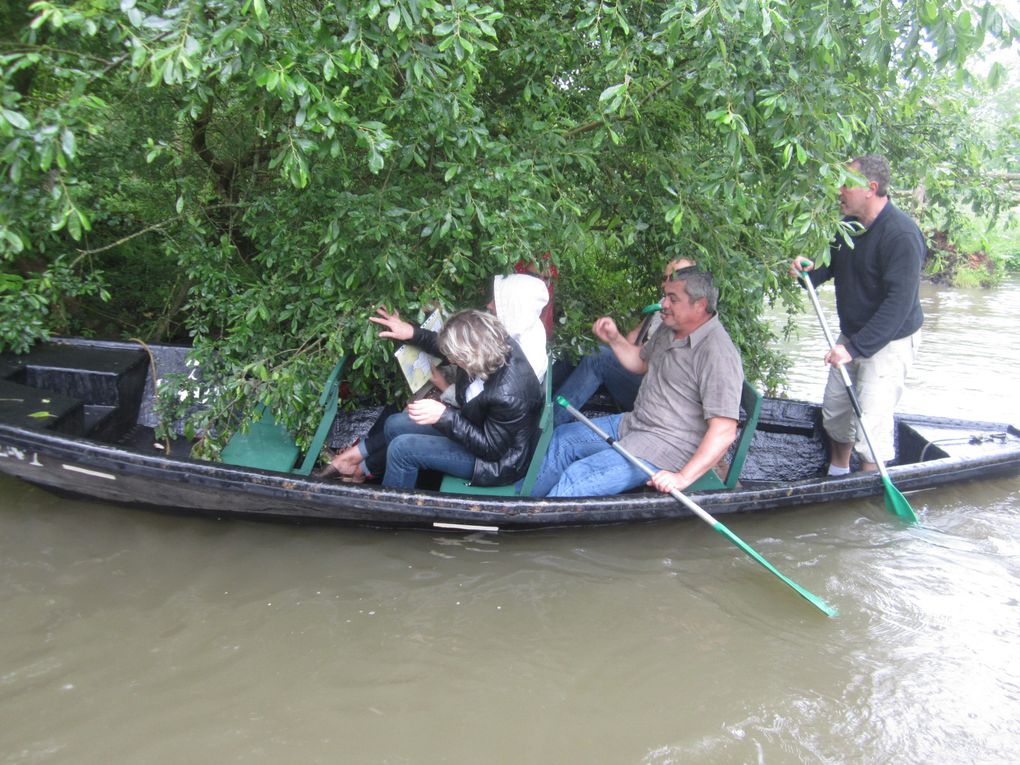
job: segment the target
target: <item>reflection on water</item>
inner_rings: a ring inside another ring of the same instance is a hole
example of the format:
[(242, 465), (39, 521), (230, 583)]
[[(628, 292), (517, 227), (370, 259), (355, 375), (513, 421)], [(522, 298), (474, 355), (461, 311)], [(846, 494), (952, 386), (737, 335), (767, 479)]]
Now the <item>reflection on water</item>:
[[(0, 519), (0, 763), (339, 763), (674, 763), (1013, 762), (1020, 743), (1020, 541), (1020, 484), (1015, 477), (910, 495), (924, 526), (909, 530), (891, 519), (880, 501), (809, 507), (727, 521), (735, 531), (787, 574), (841, 609), (839, 619), (826, 619), (699, 521), (588, 530), (469, 536), (211, 521), (155, 514), (65, 500), (2, 477)], [(992, 293), (925, 292), (928, 328), (906, 409), (986, 418), (1020, 420), (1006, 386), (1020, 359), (1013, 335), (1020, 284)], [(804, 335), (791, 394), (816, 399), (824, 370), (814, 368), (824, 341)]]

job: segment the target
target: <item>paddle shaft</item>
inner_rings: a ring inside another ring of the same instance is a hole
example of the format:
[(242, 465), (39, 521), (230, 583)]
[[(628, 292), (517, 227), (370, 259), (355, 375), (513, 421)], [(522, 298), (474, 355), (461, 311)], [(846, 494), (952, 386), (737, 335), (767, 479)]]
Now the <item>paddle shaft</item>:
[[(813, 605), (828, 616), (833, 617), (838, 614), (837, 610), (784, 575), (748, 544), (679, 490), (673, 489), (669, 494), (723, 536), (729, 540)], [(651, 478), (656, 472), (624, 449), (616, 440), (574, 407), (563, 396), (557, 396), (556, 400), (559, 405), (564, 407), (573, 417), (584, 424), (632, 464), (644, 472)]]
[[(884, 465), (877, 455), (863, 421), (863, 412), (855, 392), (848, 372), (843, 364), (837, 364), (838, 368), (851, 404), (868, 447), (883, 479), (888, 478)], [(835, 341), (824, 314), (814, 286), (806, 272), (801, 272), (802, 277), (830, 350), (835, 349)]]

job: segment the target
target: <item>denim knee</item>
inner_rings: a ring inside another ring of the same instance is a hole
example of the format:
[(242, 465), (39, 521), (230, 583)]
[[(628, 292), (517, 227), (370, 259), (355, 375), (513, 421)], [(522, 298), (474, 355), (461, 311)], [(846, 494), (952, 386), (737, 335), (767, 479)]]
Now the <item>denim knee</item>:
[(615, 355), (612, 349), (606, 345), (600, 345), (597, 353), (585, 357), (584, 361), (588, 361), (592, 368), (599, 371), (600, 375), (604, 372), (605, 365), (613, 365), (618, 363)]

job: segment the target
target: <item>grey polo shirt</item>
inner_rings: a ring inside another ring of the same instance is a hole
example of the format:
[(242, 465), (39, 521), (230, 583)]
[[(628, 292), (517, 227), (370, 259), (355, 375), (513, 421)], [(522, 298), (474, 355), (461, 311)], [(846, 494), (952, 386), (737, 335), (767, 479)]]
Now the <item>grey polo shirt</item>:
[(623, 416), (620, 426), (620, 443), (625, 449), (663, 469), (677, 470), (684, 466), (696, 451), (707, 429), (707, 419), (714, 417), (738, 418), (743, 379), (742, 363), (738, 351), (716, 315), (683, 340), (677, 341), (673, 330), (662, 324), (641, 350), (641, 357), (648, 365), (632, 411)]

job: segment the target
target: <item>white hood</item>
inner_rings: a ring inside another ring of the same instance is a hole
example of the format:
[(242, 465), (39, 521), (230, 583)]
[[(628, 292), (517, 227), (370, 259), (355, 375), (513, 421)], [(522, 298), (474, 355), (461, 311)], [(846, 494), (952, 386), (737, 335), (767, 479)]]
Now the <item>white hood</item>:
[(548, 287), (540, 278), (524, 274), (512, 274), (494, 277), (493, 284), (494, 303), (496, 315), (513, 338), (518, 342), (539, 379), (543, 379), (547, 368), (546, 331), (540, 316), (549, 299)]

